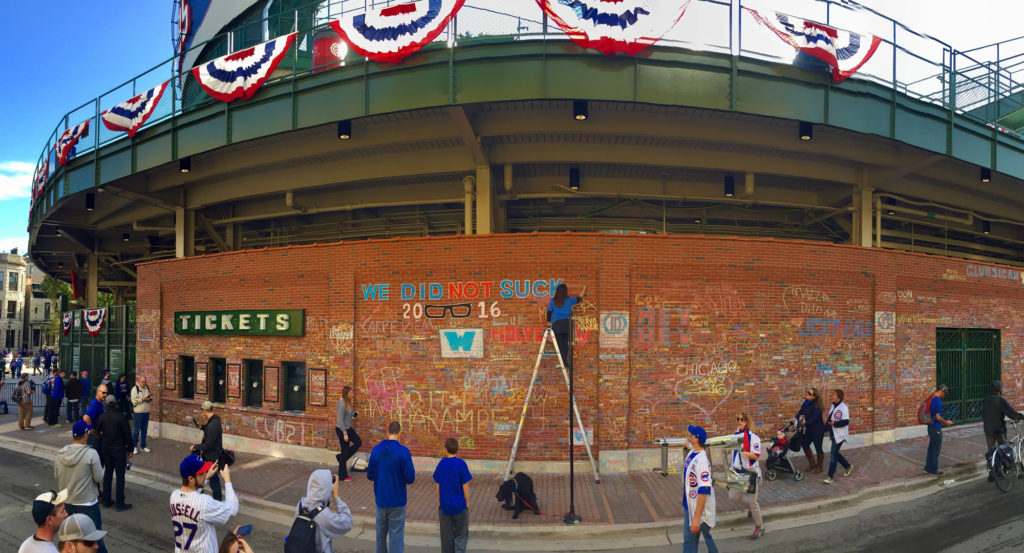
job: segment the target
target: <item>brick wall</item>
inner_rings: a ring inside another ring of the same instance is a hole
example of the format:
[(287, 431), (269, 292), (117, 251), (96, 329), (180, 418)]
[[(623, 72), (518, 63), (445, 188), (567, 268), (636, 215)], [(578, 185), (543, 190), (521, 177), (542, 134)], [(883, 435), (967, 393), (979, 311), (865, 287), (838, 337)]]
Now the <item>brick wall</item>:
[[(304, 415), (281, 413), (281, 402), (265, 402), (261, 409), (242, 409), (242, 398), (228, 398), (222, 415), (227, 432), (259, 439), (334, 449), (334, 405), (344, 385), (354, 383), (361, 415), (356, 425), (368, 445), (380, 440), (387, 421), (400, 420), (414, 456), (440, 456), (444, 437), (460, 438), (463, 456), (473, 459), (507, 459), (538, 348), (552, 285), (564, 279), (573, 295), (587, 286), (587, 300), (577, 309), (576, 392), (585, 427), (593, 431), (597, 452), (647, 448), (656, 436), (682, 436), (688, 423), (702, 423), (713, 433), (731, 430), (737, 411), (748, 410), (760, 426), (774, 427), (797, 411), (802, 387), (844, 388), (853, 413), (852, 429), (857, 434), (913, 424), (918, 403), (935, 382), (935, 338), (937, 326), (1001, 329), (1002, 375), (1010, 400), (1020, 402), (1024, 363), (1024, 282), (1016, 270), (933, 256), (779, 240), (691, 237), (530, 234), (385, 240), (247, 251), (150, 263), (138, 269), (138, 371), (162, 386), (155, 418), (180, 424), (206, 396), (180, 400), (180, 375), (164, 374), (167, 359), (225, 357), (228, 365), (261, 358), (268, 367), (292, 360), (328, 370), (326, 406), (308, 406)], [(175, 335), (172, 318), (175, 311), (302, 308), (307, 313), (304, 338)], [(565, 459), (567, 391), (552, 357), (546, 357), (534, 390), (518, 459), (559, 460)], [(462, 356), (472, 351), (469, 333), (442, 338), (442, 329), (478, 329), (482, 335), (482, 358), (443, 358), (443, 341)]]

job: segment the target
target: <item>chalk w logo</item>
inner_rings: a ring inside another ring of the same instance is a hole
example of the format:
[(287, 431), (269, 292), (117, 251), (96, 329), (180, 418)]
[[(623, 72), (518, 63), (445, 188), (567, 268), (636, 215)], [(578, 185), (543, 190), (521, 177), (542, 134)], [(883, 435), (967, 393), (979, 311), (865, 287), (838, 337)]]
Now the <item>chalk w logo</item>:
[(483, 333), (482, 329), (439, 329), (441, 346), (441, 354), (442, 358), (483, 358)]

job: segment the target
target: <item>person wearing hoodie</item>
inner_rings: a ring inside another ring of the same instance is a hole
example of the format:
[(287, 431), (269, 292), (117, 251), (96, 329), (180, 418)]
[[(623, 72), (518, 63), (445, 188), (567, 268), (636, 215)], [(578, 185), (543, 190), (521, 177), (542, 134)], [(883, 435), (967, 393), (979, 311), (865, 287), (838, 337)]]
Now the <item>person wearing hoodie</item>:
[[(65, 507), (69, 515), (80, 513), (90, 517), (97, 529), (102, 530), (101, 514), (98, 501), (99, 497), (98, 486), (102, 482), (103, 474), (98, 453), (86, 443), (89, 426), (83, 420), (73, 424), (72, 432), (73, 440), (71, 444), (63, 447), (58, 453), (55, 461), (54, 475), (59, 487), (68, 491)], [(106, 553), (105, 543), (101, 538), (98, 542), (98, 553)]]
[(73, 424), (81, 418), (80, 405), (82, 393), (82, 383), (77, 377), (76, 373), (72, 371), (68, 380), (65, 386), (65, 394), (67, 398), (66, 413), (68, 424)]
[[(352, 528), (353, 522), (350, 509), (345, 502), (339, 498), (339, 479), (327, 469), (319, 469), (312, 472), (307, 483), (307, 491), (296, 507), (295, 512), (296, 518), (299, 514), (301, 508), (311, 512), (319, 507), (323, 508), (313, 520), (317, 528), (316, 551), (320, 553), (329, 553), (333, 552), (332, 540), (345, 534)], [(334, 508), (329, 507), (332, 496), (334, 500)]]
[(376, 553), (402, 553), (404, 549), (404, 529), (407, 498), (406, 485), (414, 483), (415, 473), (410, 451), (398, 441), (401, 427), (397, 421), (393, 421), (388, 425), (386, 438), (372, 449), (367, 469), (367, 478), (374, 482), (374, 490), (376, 506)]

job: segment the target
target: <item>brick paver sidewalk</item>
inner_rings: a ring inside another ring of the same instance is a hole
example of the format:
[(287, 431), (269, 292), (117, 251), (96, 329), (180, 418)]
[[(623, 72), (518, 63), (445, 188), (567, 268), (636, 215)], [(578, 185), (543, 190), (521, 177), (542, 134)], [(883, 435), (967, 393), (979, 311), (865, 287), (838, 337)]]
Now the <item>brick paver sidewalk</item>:
[[(682, 518), (682, 482), (679, 474), (663, 476), (652, 470), (603, 475), (599, 485), (591, 480), (584, 458), (576, 479), (576, 511), (587, 524), (625, 524), (670, 521)], [(803, 482), (794, 482), (791, 475), (783, 474), (776, 481), (763, 483), (760, 500), (763, 509), (849, 495), (871, 487), (922, 477), (927, 436), (880, 445), (843, 449), (844, 456), (855, 466), (851, 477), (837, 476), (834, 484), (824, 485), (822, 475), (809, 475)], [(312, 463), (239, 452), (231, 473), (236, 489), (242, 495), (280, 504), (293, 505), (304, 495), (308, 475), (316, 468), (337, 468)], [(472, 524), (492, 524), (518, 526), (561, 525), (561, 515), (568, 510), (568, 475), (532, 475), (541, 511), (559, 516), (549, 518), (524, 512), (516, 522), (511, 519), (511, 513), (501, 509), (494, 496), (501, 480), (497, 474), (478, 474), (471, 483), (470, 517)], [(945, 430), (940, 468), (981, 462), (986, 445), (979, 423)], [(32, 431), (18, 431), (14, 414), (0, 417), (0, 437), (28, 444), (57, 448), (71, 442), (70, 427), (49, 428), (36, 416)], [(141, 453), (133, 458), (133, 466), (167, 475), (172, 480), (177, 480), (178, 464), (189, 448), (189, 444), (150, 437), (151, 453)], [(431, 473), (422, 472), (409, 488), (408, 521), (436, 521), (436, 492)], [(341, 493), (355, 516), (374, 517), (373, 487), (363, 473), (352, 473), (354, 481), (342, 484)], [(721, 514), (739, 510), (741, 505), (719, 492), (718, 509)], [(801, 453), (789, 457), (800, 469), (807, 463)]]

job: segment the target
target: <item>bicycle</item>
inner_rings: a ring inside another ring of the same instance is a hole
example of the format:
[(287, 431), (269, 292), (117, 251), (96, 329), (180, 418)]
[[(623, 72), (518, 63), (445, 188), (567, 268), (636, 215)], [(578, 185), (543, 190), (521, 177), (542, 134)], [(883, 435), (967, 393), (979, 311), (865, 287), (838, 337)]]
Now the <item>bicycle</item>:
[(1018, 429), (1018, 421), (1011, 420), (1015, 436), (1012, 441), (998, 445), (992, 451), (989, 459), (996, 485), (1004, 493), (1011, 489), (1014, 475), (1019, 479), (1024, 479), (1024, 453), (1022, 449), (1024, 445), (1024, 439)]

